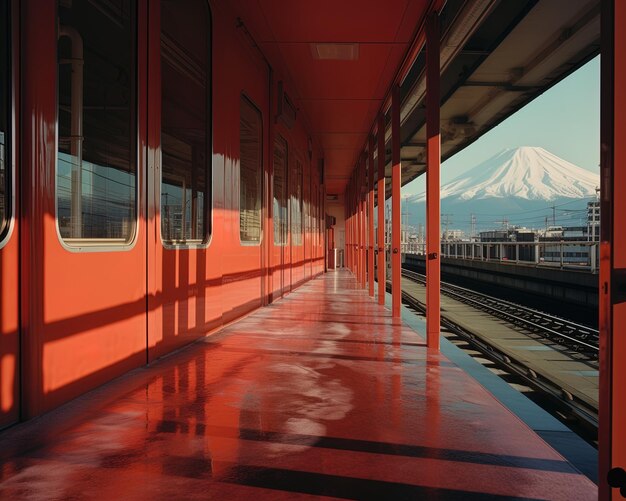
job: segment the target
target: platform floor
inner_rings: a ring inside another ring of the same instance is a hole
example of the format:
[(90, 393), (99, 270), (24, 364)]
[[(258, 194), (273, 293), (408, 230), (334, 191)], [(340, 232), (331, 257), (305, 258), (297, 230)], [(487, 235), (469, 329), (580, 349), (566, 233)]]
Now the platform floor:
[(210, 337), (155, 364), (129, 374), (37, 420), (19, 425), (0, 434), (0, 499), (328, 499), (596, 499), (596, 486), (566, 461), (472, 378), (441, 354), (427, 350), (420, 336), (366, 296), (349, 273), (341, 270), (313, 280), (274, 305), (262, 309)]

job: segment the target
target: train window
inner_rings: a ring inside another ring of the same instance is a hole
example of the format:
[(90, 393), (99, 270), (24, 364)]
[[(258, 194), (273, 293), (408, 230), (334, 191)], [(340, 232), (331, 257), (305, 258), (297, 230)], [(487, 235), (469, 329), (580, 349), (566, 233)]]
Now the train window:
[(273, 184), (274, 188), (273, 203), (274, 241), (274, 245), (285, 245), (287, 242), (287, 223), (288, 219), (287, 208), (287, 176), (288, 154), (288, 145), (285, 139), (276, 135), (274, 147), (274, 179)]
[(253, 243), (261, 242), (261, 185), (262, 163), (262, 117), (260, 112), (246, 97), (242, 95), (240, 113), (240, 238), (242, 242)]
[(298, 246), (302, 245), (302, 199), (303, 177), (303, 163), (298, 159), (296, 159), (292, 179), (293, 181), (291, 195), (291, 222), (292, 244)]
[(56, 179), (57, 201), (57, 221), (60, 235), (67, 245), (82, 245), (89, 242), (119, 244), (129, 243), (134, 238), (137, 212), (136, 88), (136, 43), (135, 28), (136, 6), (133, 0), (118, 0), (106, 3), (83, 0), (74, 0), (70, 2), (58, 2), (58, 143)]
[(161, 206), (161, 238), (166, 244), (175, 245), (201, 244), (207, 241), (210, 231), (209, 224), (210, 220), (211, 140), (210, 99), (211, 53), (210, 41), (211, 17), (206, 0), (191, 0), (184, 2), (172, 0), (161, 0), (161, 74), (162, 88), (161, 141), (162, 171), (160, 200)]
[(8, 91), (10, 82), (9, 61), (9, 23), (8, 0), (0, 0), (0, 239), (4, 236), (10, 217), (10, 194), (9, 190), (10, 176), (9, 133), (9, 112), (10, 108), (9, 103), (10, 96)]

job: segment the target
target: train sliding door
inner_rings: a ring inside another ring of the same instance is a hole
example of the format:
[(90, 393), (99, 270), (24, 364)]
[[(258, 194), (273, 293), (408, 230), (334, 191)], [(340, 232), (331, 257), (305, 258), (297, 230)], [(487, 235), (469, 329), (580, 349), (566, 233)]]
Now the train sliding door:
[(140, 187), (145, 184), (145, 142), (146, 106), (143, 97), (146, 84), (145, 32), (146, 0), (119, 0), (115, 2), (21, 0), (22, 96), (22, 144), (21, 168), (23, 185), (22, 268), (22, 324), (24, 417), (33, 417), (146, 362), (146, 258), (145, 197)]
[(16, 3), (9, 0), (0, 0), (0, 429), (18, 420), (19, 414), (19, 366), (18, 275), (18, 231), (15, 215), (16, 208), (15, 161), (16, 157), (15, 124), (16, 115), (14, 105), (17, 99), (14, 91), (17, 87), (14, 83), (17, 76), (15, 69), (15, 52), (11, 53), (11, 47), (15, 51), (18, 39), (15, 32), (12, 28), (18, 26), (14, 15)]
[(218, 293), (222, 269), (217, 253), (220, 237), (212, 229), (221, 227), (223, 214), (219, 212), (213, 213), (212, 182), (222, 177), (212, 169), (211, 76), (211, 51), (212, 29), (211, 13), (206, 0), (179, 2), (168, 0), (155, 0), (149, 14), (149, 161), (149, 238), (152, 243), (148, 250), (149, 326), (148, 351), (152, 360), (196, 339), (222, 323), (222, 303)]

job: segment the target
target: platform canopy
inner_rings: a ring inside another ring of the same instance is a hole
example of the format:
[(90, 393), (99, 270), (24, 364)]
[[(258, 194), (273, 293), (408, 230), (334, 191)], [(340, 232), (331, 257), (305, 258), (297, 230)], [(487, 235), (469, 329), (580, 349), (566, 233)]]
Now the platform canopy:
[[(395, 83), (401, 84), (402, 185), (425, 171), (425, 48), (419, 45), (426, 15), (432, 9), (440, 10), (441, 34), (441, 98), (442, 160), (456, 153), (599, 53), (600, 43), (600, 2), (596, 0), (571, 0), (563, 10), (561, 2), (529, 0), (504, 1), (494, 0), (321, 0), (311, 1), (275, 0), (236, 0), (233, 7), (262, 50), (281, 73), (291, 80), (296, 106), (309, 125), (313, 139), (324, 151), (326, 188), (329, 195), (342, 193), (372, 130), (378, 113), (387, 109), (390, 86)], [(389, 153), (387, 175), (391, 175)]]

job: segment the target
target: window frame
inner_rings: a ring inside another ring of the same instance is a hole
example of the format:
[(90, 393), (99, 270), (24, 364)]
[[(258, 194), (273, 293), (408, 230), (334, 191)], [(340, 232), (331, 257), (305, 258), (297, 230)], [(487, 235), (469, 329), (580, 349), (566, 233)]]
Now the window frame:
[[(139, 23), (139, 0), (131, 0), (134, 4), (131, 22), (132, 30), (130, 38), (135, 52), (132, 57), (134, 76), (134, 85), (128, 86), (134, 93), (134, 107), (133, 114), (134, 124), (130, 128), (133, 132), (133, 140), (130, 145), (131, 151), (134, 145), (135, 183), (135, 216), (131, 238), (123, 243), (118, 239), (109, 239), (114, 241), (107, 242), (108, 239), (92, 238), (85, 238), (75, 239), (76, 243), (69, 243), (61, 234), (59, 223), (58, 169), (59, 165), (59, 110), (60, 106), (59, 81), (60, 76), (58, 55), (59, 31), (60, 26), (57, 21), (55, 28), (56, 40), (55, 38), (57, 60), (55, 66), (55, 122), (54, 139), (55, 143), (54, 164), (54, 211), (55, 227), (59, 243), (66, 250), (73, 253), (108, 252), (125, 252), (133, 250), (139, 240), (140, 228), (140, 190), (144, 181), (141, 170), (141, 154), (139, 142), (140, 138), (140, 119), (139, 112), (140, 108), (139, 65), (140, 28)], [(60, 6), (57, 2), (55, 13), (58, 20)]]
[[(279, 235), (281, 230), (280, 223), (284, 224), (284, 234), (280, 235), (285, 239), (281, 242), (277, 243), (275, 238), (276, 218), (276, 214), (272, 213), (273, 227), (273, 245), (276, 247), (284, 247), (288, 246), (290, 229), (289, 224), (289, 178), (288, 174), (289, 156), (289, 152), (290, 146), (288, 141), (284, 136), (279, 133), (276, 133), (272, 153), (272, 162), (274, 168), (274, 153), (277, 140), (281, 142), (285, 145), (284, 153), (285, 152), (283, 179), (283, 189), (282, 196), (284, 197), (286, 218), (284, 222), (282, 218), (279, 221)], [(275, 168), (272, 171), (272, 205), (273, 205), (276, 193), (275, 192)]]
[(0, 250), (6, 245), (11, 238), (15, 224), (16, 201), (15, 196), (16, 192), (15, 175), (16, 171), (14, 150), (16, 150), (16, 125), (15, 121), (17, 112), (15, 100), (16, 78), (17, 78), (15, 64), (17, 60), (17, 24), (12, 1), (7, 0), (6, 10), (7, 28), (4, 35), (7, 46), (6, 55), (6, 88), (7, 92), (6, 105), (7, 130), (5, 132), (5, 176), (9, 177), (5, 181), (5, 224), (0, 229)]
[[(175, 243), (167, 241), (163, 237), (161, 218), (162, 206), (162, 189), (163, 181), (162, 166), (162, 142), (160, 133), (158, 153), (158, 166), (155, 170), (158, 177), (156, 196), (158, 201), (157, 210), (159, 217), (158, 232), (162, 247), (167, 250), (183, 250), (206, 249), (212, 244), (214, 232), (214, 195), (213, 134), (214, 130), (213, 111), (213, 58), (214, 36), (213, 13), (209, 2), (202, 2), (206, 12), (209, 31), (207, 39), (208, 44), (207, 55), (207, 118), (206, 122), (207, 130), (206, 140), (207, 144), (206, 149), (206, 166), (207, 170), (206, 175), (209, 186), (206, 191), (207, 197), (204, 204), (206, 226), (203, 241), (196, 241)], [(159, 132), (162, 131), (162, 114)], [(161, 57), (160, 44), (159, 45), (159, 58)], [(162, 97), (160, 103), (162, 107)], [(159, 34), (161, 27), (159, 25)]]
[[(259, 190), (260, 207), (259, 211), (260, 227), (259, 240), (242, 240), (241, 235), (241, 150), (239, 153), (239, 166), (238, 173), (239, 189), (237, 190), (238, 210), (239, 216), (238, 221), (238, 235), (240, 246), (249, 247), (261, 246), (264, 240), (264, 206), (264, 198), (263, 173), (265, 168), (264, 161), (265, 146), (264, 135), (264, 119), (263, 114), (260, 108), (249, 96), (245, 91), (241, 91), (239, 100), (240, 106), (240, 111), (239, 115), (241, 116), (241, 103), (245, 100), (257, 112), (260, 119), (260, 150), (259, 179), (260, 183)], [(241, 145), (241, 126), (239, 126), (239, 142)]]
[[(294, 185), (289, 187), (289, 225), (290, 243), (292, 247), (304, 247), (304, 235), (304, 163), (302, 155), (297, 149), (294, 156), (294, 167), (296, 167), (294, 176)], [(294, 217), (292, 200), (295, 198), (298, 202), (299, 210), (298, 214), (300, 222), (298, 236), (299, 234), (299, 243), (295, 242), (294, 236), (296, 233), (294, 230)], [(294, 197), (296, 194), (295, 187), (300, 189), (299, 198)], [(299, 185), (295, 184), (299, 180)], [(291, 193), (291, 188), (295, 189)], [(299, 163), (299, 169), (297, 167)]]

